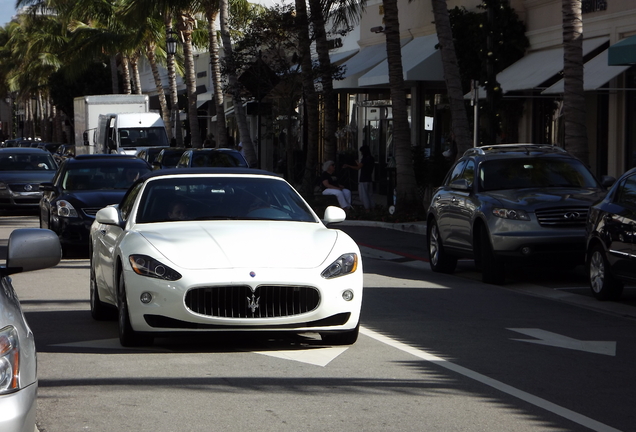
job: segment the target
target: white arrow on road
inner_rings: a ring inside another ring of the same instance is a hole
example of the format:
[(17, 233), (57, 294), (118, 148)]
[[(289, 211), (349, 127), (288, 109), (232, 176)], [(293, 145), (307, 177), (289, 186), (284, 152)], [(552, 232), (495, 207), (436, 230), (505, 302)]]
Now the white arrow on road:
[(543, 330), (534, 328), (508, 328), (508, 330), (514, 331), (520, 333), (536, 338), (535, 340), (525, 339), (511, 339), (519, 341), (576, 350), (605, 355), (616, 356), (616, 342), (604, 341), (584, 341), (571, 338), (561, 335)]

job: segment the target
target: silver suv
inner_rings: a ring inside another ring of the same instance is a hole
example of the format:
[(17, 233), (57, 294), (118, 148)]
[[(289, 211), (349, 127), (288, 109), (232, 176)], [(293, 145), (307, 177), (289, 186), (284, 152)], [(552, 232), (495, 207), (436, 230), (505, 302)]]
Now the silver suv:
[(605, 188), (615, 180), (607, 176), (601, 185), (587, 167), (560, 147), (548, 145), (513, 144), (487, 146), (470, 149), (451, 168), (442, 185), (434, 192), (427, 216), (427, 236), (430, 265), (433, 271), (453, 273), (459, 257), (474, 258), (476, 265), (482, 269), (482, 282), (497, 284), (504, 283), (506, 265), (516, 261), (537, 263), (545, 260), (567, 265), (583, 264), (585, 245), (585, 225), (589, 207), (605, 195)]

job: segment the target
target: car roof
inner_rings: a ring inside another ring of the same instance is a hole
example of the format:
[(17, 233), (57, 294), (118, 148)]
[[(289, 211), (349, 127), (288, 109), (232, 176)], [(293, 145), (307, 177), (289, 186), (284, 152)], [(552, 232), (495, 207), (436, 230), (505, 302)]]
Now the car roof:
[(199, 152), (209, 152), (207, 151), (214, 152), (214, 151), (221, 152), (230, 152), (241, 153), (237, 151), (238, 150), (227, 148), (191, 148), (184, 150), (186, 151)]
[(280, 175), (264, 170), (249, 168), (227, 167), (205, 167), (201, 168), (171, 168), (159, 170), (155, 170), (142, 176), (139, 180), (143, 180), (157, 177), (181, 175), (182, 176), (187, 176), (205, 174), (244, 175), (259, 175), (277, 178), (281, 178)]
[(86, 165), (96, 163), (108, 165), (121, 165), (122, 163), (129, 164), (144, 164), (150, 167), (147, 161), (134, 155), (112, 154), (85, 154), (83, 155), (77, 155), (65, 160), (65, 165)]
[(49, 152), (43, 149), (35, 147), (10, 147), (8, 148), (0, 148), (0, 153), (10, 153), (15, 154), (19, 153), (32, 154), (38, 154), (42, 153), (49, 154)]
[(555, 145), (543, 144), (526, 144), (520, 143), (518, 144), (504, 144), (490, 145), (471, 148), (465, 151), (463, 157), (470, 156), (482, 157), (482, 159), (492, 159), (518, 157), (522, 157), (548, 155), (563, 156), (575, 158), (564, 149)]

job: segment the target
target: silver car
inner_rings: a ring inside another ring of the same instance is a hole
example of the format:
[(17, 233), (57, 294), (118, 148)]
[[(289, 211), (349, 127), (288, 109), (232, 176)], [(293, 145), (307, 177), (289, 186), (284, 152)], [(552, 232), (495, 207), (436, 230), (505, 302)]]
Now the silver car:
[(57, 164), (51, 154), (46, 149), (30, 148), (0, 148), (0, 208), (7, 209), (29, 208), (36, 209), (39, 204), (42, 194), (39, 188), (41, 183), (51, 181), (57, 169)]
[(0, 432), (33, 432), (35, 427), (36, 413), (36, 402), (38, 386), (37, 377), (37, 361), (34, 337), (25, 319), (17, 296), (12, 285), (9, 275), (20, 272), (31, 271), (54, 266), (61, 260), (61, 248), (57, 235), (48, 229), (15, 229), (10, 236), (7, 246), (6, 266), (0, 267), (0, 282), (2, 286), (0, 290)]
[(427, 215), (427, 237), (430, 265), (433, 271), (453, 273), (459, 257), (473, 258), (482, 271), (482, 280), (487, 283), (501, 284), (505, 281), (505, 266), (511, 262), (529, 263), (553, 262), (575, 266), (584, 262), (585, 240), (585, 222), (590, 205), (602, 198), (606, 192), (605, 187), (615, 180), (610, 177), (604, 179), (604, 185), (600, 184), (585, 165), (561, 148), (549, 145), (515, 144), (489, 146), (470, 149), (456, 162), (447, 175), (442, 186), (435, 191)]

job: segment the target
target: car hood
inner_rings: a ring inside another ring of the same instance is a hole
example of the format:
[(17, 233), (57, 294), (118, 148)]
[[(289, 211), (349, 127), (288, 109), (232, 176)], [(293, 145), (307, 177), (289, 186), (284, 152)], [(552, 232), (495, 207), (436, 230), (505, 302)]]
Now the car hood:
[(36, 183), (51, 182), (55, 174), (55, 170), (27, 170), (25, 171), (4, 171), (0, 172), (0, 181), (7, 183), (19, 182), (22, 183)]
[(503, 206), (511, 205), (515, 207), (521, 206), (529, 210), (538, 208), (570, 206), (589, 206), (604, 196), (606, 191), (599, 189), (559, 188), (531, 188), (527, 189), (521, 189), (494, 191), (487, 193), (492, 197), (500, 201)]
[(257, 223), (242, 221), (228, 222), (211, 221), (189, 222), (172, 222), (156, 224), (140, 232), (145, 239), (170, 261), (184, 269), (236, 268), (314, 268), (322, 264), (334, 247), (339, 235), (338, 231), (326, 229), (321, 223), (272, 221), (261, 221)]
[(116, 204), (120, 203), (127, 190), (90, 190), (88, 191), (78, 191), (68, 192), (60, 196), (59, 198), (73, 202), (81, 202), (83, 207), (98, 208), (102, 208), (112, 204)]

